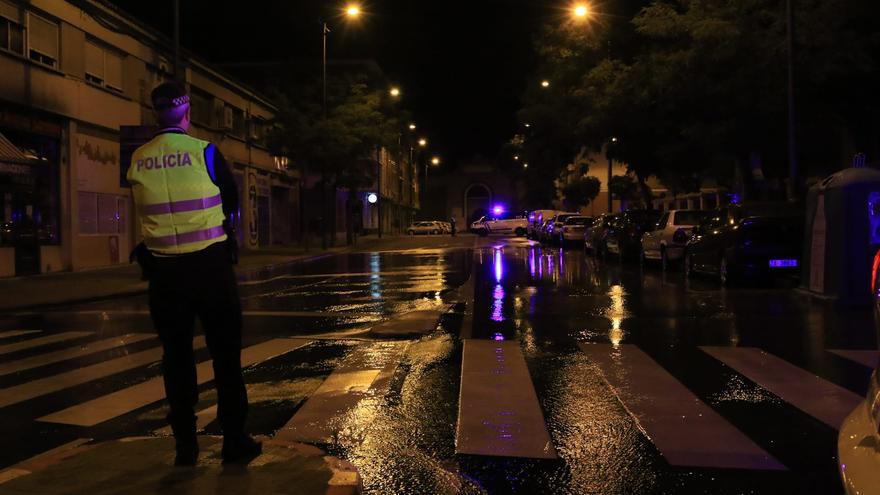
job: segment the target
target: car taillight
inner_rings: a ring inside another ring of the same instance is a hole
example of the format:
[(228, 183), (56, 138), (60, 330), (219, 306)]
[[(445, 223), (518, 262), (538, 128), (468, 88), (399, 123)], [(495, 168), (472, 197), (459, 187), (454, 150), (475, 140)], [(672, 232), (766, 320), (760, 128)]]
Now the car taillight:
[(677, 244), (684, 244), (688, 242), (689, 232), (684, 229), (678, 229), (673, 235), (673, 242)]
[(874, 431), (875, 435), (880, 436), (880, 373), (880, 369), (876, 369), (872, 375), (868, 392), (866, 403), (868, 409), (868, 413), (874, 427)]

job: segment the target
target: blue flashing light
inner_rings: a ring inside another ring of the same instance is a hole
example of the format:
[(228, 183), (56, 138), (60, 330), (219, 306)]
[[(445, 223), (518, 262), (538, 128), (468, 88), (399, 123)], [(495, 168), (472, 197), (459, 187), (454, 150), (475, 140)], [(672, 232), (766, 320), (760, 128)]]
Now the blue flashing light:
[(504, 341), (505, 339), (502, 333), (495, 333), (493, 337), (493, 340), (498, 341)]
[(499, 215), (503, 214), (506, 210), (504, 206), (499, 204), (495, 204), (497, 205), (494, 205), (492, 210), (494, 215)]

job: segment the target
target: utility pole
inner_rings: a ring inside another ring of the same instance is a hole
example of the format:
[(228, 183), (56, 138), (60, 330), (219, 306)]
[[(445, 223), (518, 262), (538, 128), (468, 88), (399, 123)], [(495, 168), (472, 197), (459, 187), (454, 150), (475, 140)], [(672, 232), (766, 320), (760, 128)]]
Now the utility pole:
[(788, 200), (793, 202), (797, 199), (798, 191), (798, 171), (795, 121), (796, 117), (795, 85), (794, 62), (794, 39), (795, 35), (794, 12), (793, 0), (787, 0), (786, 5), (787, 23), (788, 27), (787, 32), (788, 93), (788, 141), (789, 163), (789, 181), (787, 189), (787, 196)]
[(180, 82), (184, 79), (181, 73), (180, 41), (180, 0), (174, 0), (173, 8), (174, 8), (173, 16), (174, 46), (174, 77), (176, 81)]

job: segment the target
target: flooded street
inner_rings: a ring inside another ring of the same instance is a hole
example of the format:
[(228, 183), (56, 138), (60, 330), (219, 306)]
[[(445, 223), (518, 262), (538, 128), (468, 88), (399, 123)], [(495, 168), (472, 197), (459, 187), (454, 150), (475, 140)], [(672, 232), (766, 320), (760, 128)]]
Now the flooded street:
[[(578, 249), (547, 248), (521, 238), (465, 237), (436, 246), (418, 240), (393, 251), (342, 254), (253, 274), (240, 283), (246, 326), (243, 358), (251, 405), (249, 424), (252, 432), (311, 443), (356, 465), (366, 493), (597, 493), (838, 493), (835, 416), (865, 395), (870, 369), (854, 359), (877, 349), (871, 311), (844, 311), (815, 302), (781, 282), (768, 287), (720, 289), (713, 280), (686, 280), (681, 273), (593, 259)], [(77, 438), (109, 439), (143, 435), (165, 435), (161, 389), (151, 386), (160, 374), (156, 353), (145, 298), (135, 297), (2, 317), (3, 329), (40, 328), (48, 335), (68, 336), (46, 345), (10, 347), (2, 356), (2, 436), (21, 448), (3, 451), (0, 462), (5, 467)], [(434, 331), (391, 339), (375, 336), (369, 329), (413, 312), (437, 312)], [(485, 425), (495, 403), (505, 417), (487, 456), (463, 452), (465, 441), (480, 447), (468, 424)], [(203, 434), (219, 434), (213, 389), (205, 379), (198, 409)], [(103, 397), (133, 389), (144, 398), (91, 421)], [(550, 435), (542, 459), (505, 455), (516, 449), (529, 452), (529, 439)], [(83, 351), (97, 341), (131, 334), (144, 336), (127, 344)], [(488, 369), (479, 344), (486, 343), (501, 367)], [(508, 391), (530, 392), (507, 408)], [(476, 407), (469, 407), (466, 397), (487, 397)], [(1, 341), (4, 347), (28, 340), (17, 337)], [(499, 380), (481, 388), (483, 377)], [(202, 346), (196, 360), (209, 359)], [(538, 406), (526, 415), (532, 399)]]

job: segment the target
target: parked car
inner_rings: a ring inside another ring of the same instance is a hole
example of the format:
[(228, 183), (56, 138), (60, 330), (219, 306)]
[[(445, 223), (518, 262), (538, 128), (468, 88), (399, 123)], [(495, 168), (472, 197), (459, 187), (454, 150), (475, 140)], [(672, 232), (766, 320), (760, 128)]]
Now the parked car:
[(591, 226), (586, 229), (584, 235), (584, 243), (585, 251), (597, 255), (604, 255), (606, 251), (606, 247), (605, 242), (612, 225), (617, 218), (618, 214), (605, 213), (596, 218)]
[(605, 241), (607, 254), (617, 255), (620, 259), (635, 257), (641, 252), (641, 239), (643, 234), (655, 228), (660, 217), (660, 212), (656, 210), (630, 210), (620, 214), (612, 224)]
[(569, 244), (576, 243), (584, 243), (584, 233), (587, 227), (593, 223), (593, 218), (585, 216), (571, 216), (566, 219), (559, 235), (559, 244), (564, 247)]
[(527, 232), (528, 220), (525, 215), (505, 214), (494, 217), (483, 217), (472, 225), (472, 230), (480, 235), (499, 234), (512, 234), (518, 236), (525, 236)]
[(561, 213), (555, 216), (552, 222), (548, 226), (546, 233), (546, 242), (551, 243), (555, 243), (559, 242), (562, 229), (567, 219), (574, 216), (580, 216), (576, 213), (569, 212), (567, 213)]
[(530, 212), (528, 218), (527, 237), (531, 239), (540, 240), (540, 232), (545, 221), (560, 213), (558, 210), (544, 210), (537, 210)]
[[(871, 376), (866, 399), (845, 419), (839, 430), (838, 443), (838, 458), (839, 468), (845, 490), (848, 495), (880, 495), (880, 451), (877, 447), (880, 443), (880, 368), (876, 368)], [(875, 268), (873, 290), (875, 297), (874, 321), (878, 338), (880, 342), (880, 300), (877, 296), (880, 285), (880, 252), (877, 253), (874, 264)]]
[(694, 235), (687, 244), (684, 263), (686, 274), (690, 276), (701, 273), (717, 276), (724, 286), (736, 281), (776, 274), (797, 274), (800, 266), (803, 234), (803, 212), (786, 204), (757, 204), (747, 206), (733, 205), (715, 210), (695, 230)]
[(413, 223), (407, 228), (406, 232), (410, 235), (425, 234), (439, 235), (442, 231), (442, 228), (439, 222), (431, 221), (422, 221)]
[(688, 240), (692, 237), (693, 228), (701, 223), (708, 213), (700, 210), (672, 210), (662, 214), (654, 229), (645, 233), (642, 237), (641, 244), (641, 260), (659, 260), (663, 269), (667, 268), (669, 263), (682, 260)]
[(552, 229), (552, 227), (555, 222), (556, 216), (554, 215), (545, 220), (542, 224), (537, 234), (537, 239), (542, 243), (548, 242), (549, 238), (549, 234)]

